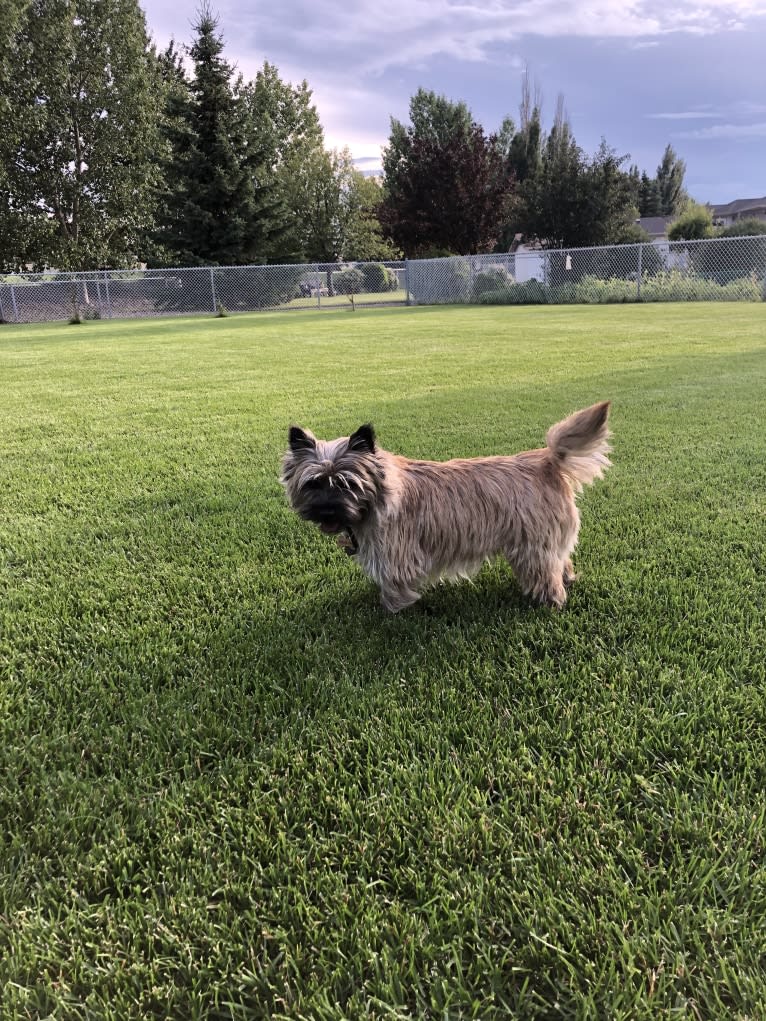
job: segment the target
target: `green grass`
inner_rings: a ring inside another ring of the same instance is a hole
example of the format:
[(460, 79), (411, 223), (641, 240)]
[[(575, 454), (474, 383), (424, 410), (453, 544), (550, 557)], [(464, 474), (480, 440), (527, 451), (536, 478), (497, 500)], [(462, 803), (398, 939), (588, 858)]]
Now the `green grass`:
[[(317, 297), (303, 297), (292, 299), (284, 308), (289, 309), (344, 308), (350, 308), (351, 304), (350, 296), (346, 294), (335, 294), (331, 296), (324, 295), (319, 298), (319, 304)], [(364, 305), (391, 304), (403, 304), (408, 296), (406, 290), (400, 288), (394, 291), (376, 292), (366, 292), (354, 295), (354, 302), (358, 308)]]
[[(762, 305), (414, 309), (0, 328), (0, 1017), (12, 1019), (379, 1018), (761, 1019), (766, 1016), (766, 706), (765, 676), (766, 319)], [(540, 445), (548, 426), (568, 412), (604, 397), (613, 398), (614, 469), (581, 498), (580, 578), (563, 613), (529, 607), (504, 563), (487, 564), (473, 584), (439, 587), (399, 617), (385, 616), (369, 583), (331, 541), (288, 512), (278, 482), (278, 465), (290, 421), (334, 437), (371, 419), (384, 446), (416, 456), (482, 455)]]

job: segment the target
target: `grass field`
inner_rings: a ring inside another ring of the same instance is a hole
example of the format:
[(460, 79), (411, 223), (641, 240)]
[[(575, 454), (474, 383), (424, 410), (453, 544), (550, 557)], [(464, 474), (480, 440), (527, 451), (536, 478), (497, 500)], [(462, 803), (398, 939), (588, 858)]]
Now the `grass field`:
[[(408, 309), (0, 328), (0, 1018), (5, 1019), (396, 1019), (766, 1018), (766, 523), (766, 314), (762, 305)], [(277, 469), (290, 421), (334, 437), (371, 419), (383, 445), (416, 456), (482, 455), (539, 446), (549, 425), (570, 411), (605, 397), (613, 398), (614, 469), (581, 498), (580, 578), (563, 613), (528, 606), (504, 563), (487, 564), (473, 584), (440, 587), (399, 617), (382, 614), (373, 588), (333, 543), (286, 510)]]

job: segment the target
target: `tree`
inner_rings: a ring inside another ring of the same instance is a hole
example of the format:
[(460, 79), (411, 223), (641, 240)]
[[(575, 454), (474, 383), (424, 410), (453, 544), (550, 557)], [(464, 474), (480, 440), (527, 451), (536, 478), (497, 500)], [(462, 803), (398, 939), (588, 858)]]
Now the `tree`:
[(690, 240), (698, 240), (713, 237), (714, 233), (712, 218), (712, 212), (708, 207), (689, 200), (680, 215), (670, 226), (666, 234), (671, 241)]
[(512, 187), (512, 181), (494, 138), (486, 138), (481, 126), (472, 121), (467, 107), (421, 89), (412, 99), (410, 105), (411, 126), (407, 127), (393, 119), (389, 144), (384, 152), (384, 195), (379, 217), (384, 231), (408, 256), (450, 252), (466, 254), (491, 250), (495, 243), (499, 226), (498, 211)]
[(51, 265), (64, 269), (90, 269), (108, 265), (134, 265), (151, 218), (158, 172), (156, 158), (160, 143), (157, 126), (161, 88), (147, 38), (143, 12), (133, 0), (32, 0), (15, 8), (15, 27), (10, 31), (8, 56), (2, 62), (3, 96), (7, 96), (9, 66), (13, 69), (14, 116), (3, 116), (4, 131), (0, 134), (0, 231), (6, 268)]
[(343, 258), (350, 261), (374, 262), (400, 259), (402, 253), (390, 240), (384, 237), (379, 217), (379, 213), (383, 198), (383, 190), (381, 184), (374, 178), (366, 177), (354, 168), (351, 177), (348, 196), (349, 216), (343, 253)]
[(175, 109), (175, 117), (167, 110), (166, 128), (174, 151), (166, 169), (166, 184), (157, 241), (171, 256), (186, 265), (248, 263), (257, 257), (259, 247), (258, 212), (253, 176), (257, 154), (248, 148), (249, 124), (247, 108), (241, 100), (241, 80), (232, 83), (233, 69), (222, 56), (224, 42), (218, 30), (218, 22), (207, 6), (202, 5), (194, 29), (197, 36), (188, 52), (195, 66), (186, 97), (180, 88), (171, 94), (170, 102)]
[(668, 144), (663, 154), (662, 160), (657, 169), (656, 178), (656, 186), (660, 211), (659, 215), (672, 216), (680, 212), (688, 198), (683, 186), (686, 166), (685, 162), (677, 156), (672, 147)]
[(507, 247), (515, 235), (520, 234), (536, 239), (547, 248), (610, 244), (632, 241), (636, 238), (635, 223), (638, 211), (636, 200), (639, 187), (637, 166), (626, 172), (622, 167), (628, 156), (619, 156), (604, 141), (591, 158), (586, 157), (575, 140), (562, 95), (558, 96), (553, 127), (546, 136), (541, 136), (539, 105), (531, 106), (528, 84), (525, 79), (521, 107), (524, 132), (517, 133), (510, 146), (510, 158), (515, 158), (514, 171), (521, 181), (515, 199), (507, 208), (507, 219), (501, 238)]
[(351, 184), (353, 165), (349, 150), (328, 152), (322, 149), (312, 154), (304, 166), (300, 181), (300, 190), (296, 189), (293, 195), (295, 217), (302, 227), (301, 248), (306, 261), (325, 263), (335, 263), (342, 257), (346, 236), (348, 214), (347, 195)]
[[(380, 186), (367, 180), (355, 169), (349, 149), (328, 151), (322, 149), (314, 152), (304, 163), (291, 191), (296, 232), (300, 233), (299, 240), (303, 260), (329, 265), (341, 261), (358, 261), (396, 258), (398, 253), (384, 238), (376, 215), (381, 193)], [(328, 289), (333, 290), (332, 271), (328, 268)]]
[(298, 207), (307, 190), (306, 180), (323, 161), (324, 138), (316, 107), (311, 101), (312, 94), (305, 80), (297, 87), (283, 81), (274, 65), (265, 62), (253, 81), (243, 88), (242, 97), (248, 112), (249, 126), (250, 168), (256, 193), (260, 193), (260, 218), (263, 236), (259, 261), (291, 262), (305, 258), (303, 226)]
[(644, 170), (641, 175), (638, 198), (639, 213), (641, 217), (651, 217), (663, 215), (662, 210), (662, 203), (658, 185), (656, 178), (650, 178)]

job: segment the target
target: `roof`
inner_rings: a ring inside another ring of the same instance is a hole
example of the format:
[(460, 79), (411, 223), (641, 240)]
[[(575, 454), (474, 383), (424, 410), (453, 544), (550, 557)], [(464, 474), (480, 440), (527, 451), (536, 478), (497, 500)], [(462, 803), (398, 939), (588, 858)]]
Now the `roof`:
[(673, 216), (651, 216), (639, 218), (636, 223), (651, 236), (661, 236), (665, 234), (668, 224), (673, 220)]
[(712, 209), (715, 216), (724, 216), (738, 214), (745, 212), (751, 209), (761, 209), (766, 208), (766, 196), (760, 198), (742, 199), (738, 199), (726, 204), (712, 204)]

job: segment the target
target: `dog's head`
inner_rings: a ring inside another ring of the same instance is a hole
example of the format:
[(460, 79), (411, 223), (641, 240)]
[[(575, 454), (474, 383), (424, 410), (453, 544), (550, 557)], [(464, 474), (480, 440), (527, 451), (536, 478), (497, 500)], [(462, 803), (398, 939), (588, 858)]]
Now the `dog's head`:
[(364, 521), (383, 494), (384, 472), (376, 453), (375, 435), (371, 425), (363, 425), (350, 436), (328, 441), (317, 439), (312, 433), (297, 426), (291, 426), (289, 433), (289, 448), (283, 459), (281, 482), (284, 486), (291, 506), (302, 518), (317, 524), (323, 532), (330, 534), (352, 529)]

